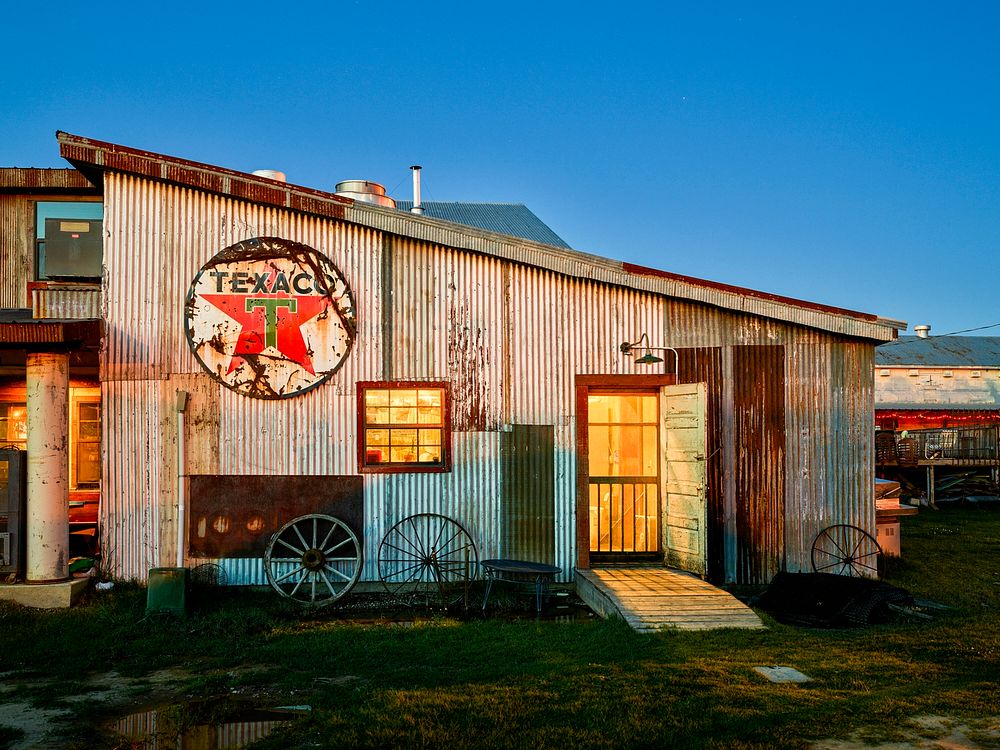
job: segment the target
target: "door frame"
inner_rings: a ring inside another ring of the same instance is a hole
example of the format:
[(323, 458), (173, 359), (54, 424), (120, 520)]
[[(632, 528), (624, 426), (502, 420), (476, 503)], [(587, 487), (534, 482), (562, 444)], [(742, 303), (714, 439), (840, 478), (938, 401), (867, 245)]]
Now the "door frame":
[(575, 375), (576, 401), (576, 429), (577, 489), (576, 515), (577, 557), (576, 568), (581, 569), (590, 569), (589, 462), (589, 437), (588, 432), (589, 416), (588, 397), (591, 389), (609, 390), (652, 389), (675, 384), (678, 378), (673, 374), (662, 374), (650, 375), (641, 374), (637, 375)]

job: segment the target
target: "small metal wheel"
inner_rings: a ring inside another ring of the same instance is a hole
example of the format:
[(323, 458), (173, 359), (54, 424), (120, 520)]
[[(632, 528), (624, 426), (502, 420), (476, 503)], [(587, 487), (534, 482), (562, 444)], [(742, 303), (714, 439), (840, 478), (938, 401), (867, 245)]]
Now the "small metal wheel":
[(377, 563), (380, 578), (388, 593), (407, 604), (446, 607), (460, 601), (467, 607), (470, 583), (478, 576), (478, 553), (470, 534), (459, 522), (442, 515), (425, 512), (408, 517), (395, 524), (386, 534), (379, 545)]
[(349, 592), (360, 576), (362, 568), (362, 553), (360, 544), (354, 532), (340, 519), (323, 514), (308, 514), (291, 520), (282, 526), (271, 538), (265, 551), (264, 566), (268, 582), (281, 595), (307, 607), (322, 607), (331, 604)]
[(812, 567), (815, 572), (823, 572), (858, 577), (877, 578), (879, 574), (878, 563), (882, 551), (876, 539), (859, 527), (845, 524), (838, 524), (823, 529), (817, 536), (812, 545), (811, 556)]

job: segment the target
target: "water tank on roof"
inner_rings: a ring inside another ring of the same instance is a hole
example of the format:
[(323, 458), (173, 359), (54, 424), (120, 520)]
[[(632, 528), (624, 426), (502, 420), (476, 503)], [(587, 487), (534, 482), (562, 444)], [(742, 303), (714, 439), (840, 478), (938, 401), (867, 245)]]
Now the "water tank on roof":
[(335, 186), (335, 194), (358, 201), (375, 204), (386, 207), (395, 208), (396, 204), (394, 200), (386, 195), (386, 189), (380, 184), (365, 180), (348, 180), (339, 182)]

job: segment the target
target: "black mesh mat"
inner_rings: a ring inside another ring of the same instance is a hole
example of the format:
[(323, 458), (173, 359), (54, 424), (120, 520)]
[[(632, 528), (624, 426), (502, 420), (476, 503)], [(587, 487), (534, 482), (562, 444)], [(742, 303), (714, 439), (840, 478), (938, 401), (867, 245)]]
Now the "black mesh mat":
[(835, 628), (856, 627), (887, 622), (893, 613), (888, 605), (911, 606), (914, 600), (907, 591), (875, 580), (824, 573), (779, 573), (772, 580), (768, 588), (754, 604), (768, 612), (779, 622), (808, 627)]

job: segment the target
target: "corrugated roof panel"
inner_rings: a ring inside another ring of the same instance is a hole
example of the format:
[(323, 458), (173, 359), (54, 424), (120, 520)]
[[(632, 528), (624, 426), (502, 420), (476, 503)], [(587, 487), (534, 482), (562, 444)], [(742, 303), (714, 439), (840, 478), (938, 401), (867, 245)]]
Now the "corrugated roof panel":
[[(569, 248), (571, 247), (522, 203), (445, 202), (422, 202), (423, 215), (558, 247)], [(408, 212), (412, 206), (412, 201), (396, 201), (397, 209)]]
[(1000, 367), (1000, 337), (972, 336), (941, 336), (924, 338), (916, 336), (900, 336), (898, 340), (884, 344), (876, 348), (876, 366), (931, 366), (954, 367)]

